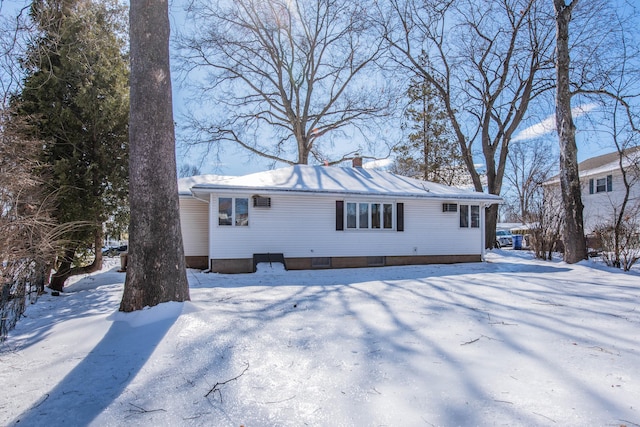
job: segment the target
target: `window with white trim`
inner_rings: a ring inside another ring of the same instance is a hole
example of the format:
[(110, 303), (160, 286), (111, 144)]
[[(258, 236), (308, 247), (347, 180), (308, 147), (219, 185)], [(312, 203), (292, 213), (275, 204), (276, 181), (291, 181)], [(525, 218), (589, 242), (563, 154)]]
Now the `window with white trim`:
[(459, 205), (460, 219), (460, 228), (480, 228), (480, 205)]
[(249, 226), (249, 198), (244, 198), (220, 197), (218, 200), (218, 226)]
[(346, 216), (346, 229), (371, 229), (392, 230), (394, 226), (394, 211), (392, 203), (370, 202), (347, 202), (345, 214)]
[(605, 177), (594, 179), (593, 178), (589, 179), (589, 192), (590, 194), (606, 192), (611, 192), (612, 190), (613, 179), (612, 175), (608, 175)]

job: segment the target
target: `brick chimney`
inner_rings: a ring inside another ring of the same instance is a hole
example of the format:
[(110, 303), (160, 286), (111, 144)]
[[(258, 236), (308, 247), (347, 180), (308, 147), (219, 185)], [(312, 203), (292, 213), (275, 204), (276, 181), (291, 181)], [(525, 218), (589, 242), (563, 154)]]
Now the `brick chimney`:
[(359, 155), (355, 155), (357, 156), (353, 158), (352, 163), (352, 167), (357, 168), (362, 168), (363, 164), (362, 156), (361, 158)]

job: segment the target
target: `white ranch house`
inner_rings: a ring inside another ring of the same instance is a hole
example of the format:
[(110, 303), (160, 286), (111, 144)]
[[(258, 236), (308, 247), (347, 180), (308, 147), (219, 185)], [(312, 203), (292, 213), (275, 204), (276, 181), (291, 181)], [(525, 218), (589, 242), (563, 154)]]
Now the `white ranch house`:
[(223, 273), (254, 272), (256, 263), (269, 260), (284, 262), (287, 269), (337, 268), (435, 263), (476, 262), (484, 258), (484, 207), (503, 201), (500, 197), (413, 179), (371, 169), (298, 165), (289, 167), (237, 177), (205, 175), (180, 180), (180, 211), (185, 253), (188, 266)]
[[(614, 218), (619, 212), (625, 193), (625, 188), (619, 162), (620, 157), (617, 151), (585, 160), (579, 164), (579, 174), (581, 185), (582, 202), (584, 206), (583, 213), (584, 230), (586, 235), (592, 235), (597, 226), (607, 224), (613, 224)], [(626, 209), (626, 213), (637, 217), (639, 215), (640, 203), (640, 146), (625, 150), (622, 164), (628, 174), (628, 179), (633, 183), (630, 193), (630, 197)], [(560, 183), (558, 176), (545, 183), (545, 198), (553, 197), (559, 200), (560, 196)]]

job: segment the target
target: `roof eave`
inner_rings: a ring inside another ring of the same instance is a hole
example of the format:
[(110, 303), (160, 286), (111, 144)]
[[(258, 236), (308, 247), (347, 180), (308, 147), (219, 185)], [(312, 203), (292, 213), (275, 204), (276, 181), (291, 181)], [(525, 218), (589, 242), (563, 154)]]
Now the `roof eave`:
[(439, 194), (430, 192), (421, 193), (391, 192), (378, 192), (352, 191), (348, 190), (340, 191), (335, 190), (293, 189), (266, 187), (242, 186), (236, 186), (232, 187), (224, 186), (209, 185), (203, 186), (201, 185), (192, 187), (192, 192), (197, 197), (196, 193), (236, 193), (239, 191), (260, 193), (261, 195), (278, 194), (320, 194), (330, 196), (372, 196), (386, 198), (407, 198), (426, 199), (449, 200), (459, 200), (483, 202), (488, 205), (498, 204), (504, 201), (501, 197), (494, 195), (478, 193)]

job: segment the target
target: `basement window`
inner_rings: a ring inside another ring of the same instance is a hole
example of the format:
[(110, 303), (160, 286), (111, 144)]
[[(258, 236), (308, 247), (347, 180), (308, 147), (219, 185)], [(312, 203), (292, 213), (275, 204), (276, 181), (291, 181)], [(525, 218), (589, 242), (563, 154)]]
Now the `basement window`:
[(329, 257), (312, 257), (311, 260), (311, 264), (312, 268), (330, 268), (331, 266), (331, 258)]
[(371, 267), (384, 266), (385, 264), (385, 257), (383, 256), (368, 256), (367, 259), (367, 266)]

